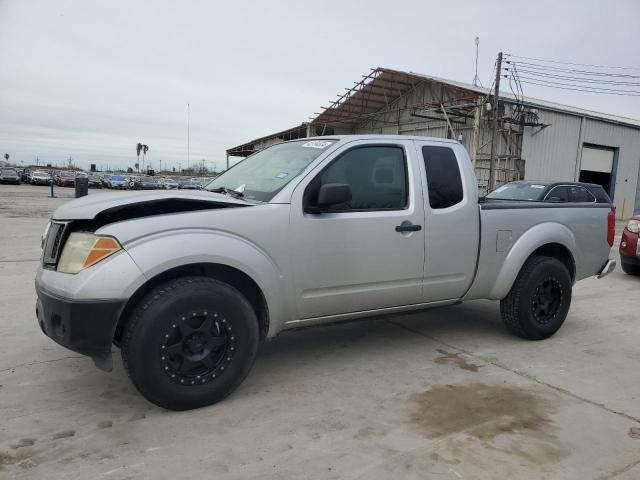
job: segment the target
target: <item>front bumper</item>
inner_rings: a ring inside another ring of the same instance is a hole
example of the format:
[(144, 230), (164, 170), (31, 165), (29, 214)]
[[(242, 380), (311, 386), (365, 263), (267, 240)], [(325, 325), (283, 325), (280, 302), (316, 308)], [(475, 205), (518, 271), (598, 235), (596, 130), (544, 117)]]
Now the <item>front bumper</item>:
[(56, 295), (46, 290), (36, 283), (37, 300), (36, 313), (39, 325), (45, 334), (62, 346), (78, 353), (92, 357), (97, 367), (107, 371), (111, 371), (111, 349), (115, 328), (119, 317), (127, 300), (73, 300)]

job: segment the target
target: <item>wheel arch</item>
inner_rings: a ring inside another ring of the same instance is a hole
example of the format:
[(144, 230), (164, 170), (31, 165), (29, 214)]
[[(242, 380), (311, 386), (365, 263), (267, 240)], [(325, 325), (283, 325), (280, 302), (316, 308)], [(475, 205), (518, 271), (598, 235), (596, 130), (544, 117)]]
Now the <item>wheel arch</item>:
[(200, 262), (180, 265), (161, 272), (149, 279), (130, 296), (118, 319), (114, 332), (113, 343), (119, 347), (124, 328), (129, 320), (132, 311), (144, 296), (155, 287), (163, 283), (176, 278), (193, 275), (204, 276), (225, 282), (232, 286), (245, 295), (255, 312), (259, 322), (260, 338), (265, 339), (269, 331), (269, 311), (267, 302), (263, 291), (251, 277), (239, 269), (224, 264)]
[(558, 243), (548, 243), (536, 249), (525, 261), (535, 255), (545, 256), (557, 259), (564, 264), (568, 271), (573, 284), (575, 282), (576, 274), (576, 266), (575, 259), (572, 253), (565, 245)]
[(575, 252), (576, 244), (574, 235), (566, 226), (555, 223), (543, 223), (535, 226), (523, 233), (510, 250), (501, 268), (488, 298), (498, 300), (504, 298), (509, 292), (520, 272), (528, 259), (535, 255), (542, 255), (557, 259), (565, 265), (568, 270), (572, 283), (575, 282), (577, 269)]

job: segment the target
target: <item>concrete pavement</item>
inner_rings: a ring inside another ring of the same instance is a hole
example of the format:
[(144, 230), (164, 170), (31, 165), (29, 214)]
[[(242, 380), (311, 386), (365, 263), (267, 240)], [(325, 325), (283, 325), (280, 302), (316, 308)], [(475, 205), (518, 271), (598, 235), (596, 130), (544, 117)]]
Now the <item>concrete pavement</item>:
[[(0, 339), (0, 478), (93, 479), (159, 478), (282, 479), (318, 478), (381, 479), (465, 478), (482, 479), (606, 479), (627, 480), (640, 478), (640, 278), (628, 277), (619, 268), (605, 280), (587, 279), (576, 286), (568, 320), (556, 336), (543, 342), (529, 342), (510, 336), (500, 323), (498, 303), (480, 301), (427, 312), (286, 333), (262, 346), (255, 368), (239, 389), (221, 404), (180, 414), (159, 409), (142, 398), (127, 379), (117, 354), (113, 373), (97, 371), (90, 360), (63, 349), (42, 334), (35, 321), (33, 280), (40, 250), (39, 237), (52, 209), (69, 198), (48, 199), (46, 187), (0, 185)], [(71, 188), (56, 193), (71, 195)]]

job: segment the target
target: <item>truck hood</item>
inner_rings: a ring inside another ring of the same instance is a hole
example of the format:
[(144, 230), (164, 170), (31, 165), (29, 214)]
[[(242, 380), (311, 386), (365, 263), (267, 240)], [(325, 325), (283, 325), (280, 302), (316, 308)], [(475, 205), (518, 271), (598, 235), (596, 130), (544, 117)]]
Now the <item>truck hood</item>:
[(167, 190), (163, 191), (121, 192), (92, 194), (70, 201), (56, 209), (52, 217), (56, 220), (94, 220), (99, 215), (103, 216), (107, 214), (114, 222), (119, 216), (128, 219), (138, 217), (212, 208), (239, 207), (251, 206), (255, 204), (241, 199), (237, 199), (221, 194), (197, 190)]

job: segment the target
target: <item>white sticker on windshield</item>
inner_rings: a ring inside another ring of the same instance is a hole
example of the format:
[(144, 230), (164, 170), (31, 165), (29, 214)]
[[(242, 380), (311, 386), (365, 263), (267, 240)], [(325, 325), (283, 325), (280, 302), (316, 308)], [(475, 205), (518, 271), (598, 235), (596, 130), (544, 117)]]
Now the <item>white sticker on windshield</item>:
[(543, 185), (532, 185), (529, 187), (539, 189), (543, 189), (546, 187)]
[(234, 190), (239, 193), (244, 193), (245, 188), (245, 184), (243, 184), (234, 189)]
[(288, 172), (279, 172), (275, 177), (275, 178), (282, 179), (286, 178), (289, 174)]
[(323, 141), (313, 140), (315, 141), (310, 141), (303, 144), (302, 147), (309, 148), (314, 148), (323, 149), (330, 145), (331, 145), (332, 142), (327, 141)]

